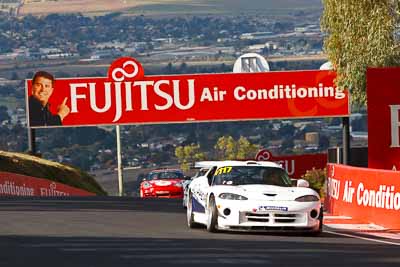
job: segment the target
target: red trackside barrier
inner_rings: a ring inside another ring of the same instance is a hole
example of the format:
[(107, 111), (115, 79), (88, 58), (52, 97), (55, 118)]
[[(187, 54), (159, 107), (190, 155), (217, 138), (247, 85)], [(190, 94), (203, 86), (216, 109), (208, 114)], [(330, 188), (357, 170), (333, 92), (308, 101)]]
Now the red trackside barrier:
[(327, 193), (324, 205), (329, 213), (336, 215), (349, 216), (354, 219), (368, 223), (372, 223), (383, 226), (390, 229), (400, 229), (400, 172), (376, 169), (352, 167), (338, 164), (328, 164)]
[(18, 174), (6, 172), (0, 172), (0, 196), (65, 196), (93, 196), (96, 194), (80, 189), (76, 188), (63, 184), (40, 178), (37, 178)]

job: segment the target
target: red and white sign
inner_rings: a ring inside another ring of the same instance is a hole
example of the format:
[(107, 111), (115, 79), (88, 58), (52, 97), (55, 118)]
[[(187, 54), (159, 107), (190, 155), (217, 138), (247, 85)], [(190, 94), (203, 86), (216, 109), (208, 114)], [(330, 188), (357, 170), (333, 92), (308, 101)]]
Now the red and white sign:
[(327, 162), (327, 153), (311, 154), (296, 155), (282, 156), (273, 156), (271, 152), (266, 149), (263, 149), (258, 152), (256, 156), (256, 161), (272, 161), (277, 163), (281, 165), (288, 173), (291, 178), (301, 178), (301, 176), (305, 174), (308, 170), (312, 170), (313, 168), (320, 169), (325, 169)]
[(324, 206), (332, 215), (348, 216), (357, 221), (361, 221), (367, 223), (372, 223), (392, 229), (400, 229), (400, 172), (365, 168), (352, 167), (344, 165), (334, 164), (328, 164), (327, 195), (325, 199)]
[(40, 178), (32, 177), (19, 174), (12, 173), (6, 172), (0, 172), (0, 196), (41, 196), (45, 197), (64, 196), (93, 196), (96, 194), (80, 189), (76, 188), (63, 184)]
[(399, 135), (400, 129), (400, 118), (399, 114), (400, 106), (400, 85), (399, 81), (400, 73), (400, 68), (372, 68), (367, 70), (367, 87), (368, 109), (368, 165), (370, 168), (391, 169), (400, 170), (400, 139)]
[[(342, 91), (334, 85), (335, 72), (315, 70), (305, 71), (250, 73), (196, 74), (186, 75), (146, 76), (140, 63), (132, 58), (123, 57), (118, 59), (111, 64), (108, 73), (108, 77), (100, 78), (86, 78), (56, 79), (54, 89), (49, 101), (52, 113), (56, 114), (56, 107), (65, 101), (71, 112), (63, 119), (62, 126), (69, 126), (131, 124), (160, 123), (174, 123), (208, 121), (258, 120), (284, 118), (292, 118), (350, 116), (348, 91)], [(28, 98), (32, 93), (32, 80), (27, 80), (26, 93), (28, 104)]]

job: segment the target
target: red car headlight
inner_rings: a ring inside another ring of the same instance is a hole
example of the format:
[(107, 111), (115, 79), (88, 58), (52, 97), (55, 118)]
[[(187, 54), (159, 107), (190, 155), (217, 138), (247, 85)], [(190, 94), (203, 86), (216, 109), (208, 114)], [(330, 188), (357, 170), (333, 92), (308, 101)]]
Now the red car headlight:
[(144, 189), (152, 187), (152, 185), (148, 182), (144, 182), (142, 185), (142, 186)]

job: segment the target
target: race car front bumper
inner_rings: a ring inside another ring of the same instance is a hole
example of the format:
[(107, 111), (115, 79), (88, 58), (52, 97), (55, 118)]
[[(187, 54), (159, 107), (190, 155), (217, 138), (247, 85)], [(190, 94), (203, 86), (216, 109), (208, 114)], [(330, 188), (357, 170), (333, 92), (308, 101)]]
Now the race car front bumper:
[(265, 202), (253, 201), (242, 201), (222, 200), (217, 203), (218, 215), (218, 225), (219, 229), (243, 230), (290, 230), (313, 231), (318, 230), (322, 216), (322, 211), (320, 202), (270, 201)]

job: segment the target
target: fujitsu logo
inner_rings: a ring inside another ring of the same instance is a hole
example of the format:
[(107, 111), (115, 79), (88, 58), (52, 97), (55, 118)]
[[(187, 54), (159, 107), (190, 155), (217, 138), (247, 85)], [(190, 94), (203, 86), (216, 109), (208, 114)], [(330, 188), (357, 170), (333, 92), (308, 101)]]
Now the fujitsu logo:
[[(138, 62), (131, 58), (120, 58), (113, 63), (109, 70), (108, 79), (102, 83), (98, 82), (70, 83), (71, 113), (79, 113), (79, 104), (83, 104), (88, 97), (91, 110), (97, 113), (103, 113), (108, 112), (115, 105), (115, 114), (113, 122), (117, 122), (122, 116), (124, 111), (129, 112), (134, 110), (136, 100), (136, 105), (140, 106), (140, 110), (145, 111), (154, 107), (155, 110), (167, 110), (174, 106), (180, 110), (186, 110), (192, 108), (195, 103), (195, 79), (186, 79), (187, 88), (180, 84), (180, 80), (172, 80), (164, 79), (155, 81), (155, 80), (144, 79), (144, 72), (142, 66)], [(155, 95), (160, 98), (163, 104), (148, 103), (148, 91), (154, 91)], [(186, 104), (182, 103), (181, 96), (181, 90), (188, 90), (188, 99)], [(105, 101), (102, 107), (98, 107), (97, 95), (103, 94)], [(140, 89), (140, 99), (133, 99), (132, 94), (134, 89)], [(149, 107), (150, 104), (154, 105)]]
[(400, 105), (389, 105), (390, 110), (391, 122), (391, 147), (395, 148), (396, 147), (400, 147), (399, 138), (399, 126), (400, 128), (399, 115)]

